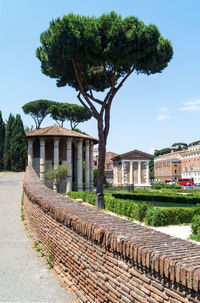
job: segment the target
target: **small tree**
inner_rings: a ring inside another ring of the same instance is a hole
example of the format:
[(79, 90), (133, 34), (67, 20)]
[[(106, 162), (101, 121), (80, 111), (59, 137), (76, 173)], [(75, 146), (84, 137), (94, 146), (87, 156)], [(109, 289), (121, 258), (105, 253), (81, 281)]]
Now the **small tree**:
[(4, 166), (5, 170), (11, 171), (11, 151), (10, 151), (12, 135), (13, 131), (13, 126), (15, 121), (15, 117), (11, 114), (10, 113), (6, 126), (5, 138), (4, 153)]
[(76, 128), (79, 123), (84, 122), (88, 120), (92, 117), (91, 115), (85, 107), (79, 105), (66, 103), (59, 103), (57, 102), (49, 108), (49, 113), (50, 111), (51, 116), (55, 121), (56, 119), (57, 124), (63, 127), (63, 125), (66, 120), (70, 122), (70, 126), (73, 131), (75, 127)]
[(4, 122), (3, 120), (1, 110), (0, 112), (0, 171), (3, 170), (4, 166), (3, 156), (4, 154), (4, 150), (5, 134), (5, 127)]
[(63, 180), (67, 178), (69, 175), (69, 170), (67, 165), (62, 164), (54, 167), (53, 166), (47, 171), (46, 176), (46, 177), (51, 183), (52, 184), (56, 186), (56, 190), (59, 191), (59, 188)]
[(25, 104), (22, 108), (25, 114), (29, 114), (33, 119), (35, 123), (36, 129), (40, 128), (41, 124), (46, 116), (49, 114), (49, 109), (54, 103), (53, 101), (45, 100), (35, 100), (37, 101), (32, 101), (28, 103)]
[[(58, 19), (51, 22), (49, 29), (41, 34), (40, 39), (42, 45), (37, 49), (36, 54), (41, 62), (42, 72), (48, 76), (57, 79), (57, 86), (63, 86), (68, 85), (76, 89), (78, 93), (77, 97), (82, 105), (86, 108), (97, 121), (99, 144), (98, 173), (97, 187), (96, 191), (102, 202), (103, 192), (104, 169), (107, 139), (110, 127), (110, 114), (112, 102), (116, 94), (131, 74), (135, 72), (150, 75), (160, 72), (167, 66), (173, 55), (173, 50), (170, 42), (161, 36), (156, 26), (151, 24), (147, 26), (136, 18), (131, 16), (124, 19), (119, 15), (114, 12), (97, 17), (88, 17), (71, 14)], [(94, 95), (94, 92), (106, 92), (105, 98), (101, 100)]]
[(27, 161), (27, 142), (23, 124), (20, 115), (16, 115), (15, 121), (13, 125), (12, 137), (11, 140), (10, 145), (11, 165), (11, 170), (16, 172), (23, 171), (25, 170)]

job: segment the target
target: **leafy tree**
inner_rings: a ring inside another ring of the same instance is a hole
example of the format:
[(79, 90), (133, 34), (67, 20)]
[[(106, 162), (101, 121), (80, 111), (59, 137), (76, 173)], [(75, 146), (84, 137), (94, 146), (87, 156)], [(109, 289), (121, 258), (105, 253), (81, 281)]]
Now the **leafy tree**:
[(4, 148), (5, 136), (5, 127), (4, 122), (3, 120), (1, 110), (0, 112), (0, 170), (3, 170), (4, 166), (3, 156), (4, 152)]
[(12, 136), (10, 144), (11, 164), (11, 170), (14, 171), (18, 172), (20, 171), (24, 171), (26, 167), (27, 157), (27, 142), (23, 124), (20, 115), (16, 115), (16, 117), (13, 126)]
[(70, 126), (73, 131), (74, 127), (75, 129), (79, 123), (84, 122), (90, 119), (91, 117), (91, 115), (85, 107), (79, 105), (66, 103), (61, 103), (57, 102), (49, 108), (49, 113), (50, 111), (51, 116), (59, 125), (63, 127), (63, 125), (66, 120), (70, 122)]
[(89, 135), (85, 132), (77, 128), (76, 128), (72, 130), (77, 132), (88, 136)]
[(11, 170), (11, 151), (10, 151), (12, 135), (13, 131), (13, 126), (15, 121), (15, 117), (11, 114), (10, 113), (6, 126), (5, 140), (4, 151), (4, 168), (7, 170)]
[(54, 103), (53, 101), (45, 100), (35, 100), (37, 101), (32, 101), (25, 104), (22, 108), (25, 114), (29, 114), (33, 119), (35, 123), (36, 129), (40, 128), (41, 124), (44, 119), (49, 113), (49, 109)]
[(155, 150), (154, 153), (155, 156), (157, 157), (157, 156), (166, 154), (171, 152), (171, 149), (169, 148), (165, 148), (160, 150)]
[(149, 167), (149, 176), (150, 180), (153, 180), (154, 178), (154, 160), (155, 156), (153, 156), (150, 158)]
[(52, 166), (47, 172), (46, 174), (46, 178), (53, 184), (56, 186), (57, 191), (58, 191), (61, 184), (64, 179), (66, 179), (69, 174), (69, 170), (67, 165), (61, 164), (62, 165), (58, 165), (55, 167)]
[[(119, 15), (114, 12), (97, 17), (88, 17), (71, 14), (58, 19), (51, 21), (49, 28), (40, 35), (41, 46), (36, 50), (36, 55), (41, 62), (41, 68), (43, 73), (52, 78), (56, 78), (58, 87), (68, 85), (79, 91), (77, 96), (80, 102), (91, 114), (97, 120), (99, 143), (98, 176), (96, 194), (100, 197), (99, 201), (102, 201), (103, 193), (104, 167), (106, 150), (106, 146), (110, 125), (110, 112), (112, 102), (116, 94), (130, 75), (134, 73), (138, 74), (141, 73), (149, 75), (159, 72), (166, 68), (173, 55), (173, 50), (170, 42), (161, 36), (156, 26), (151, 24), (147, 26), (136, 18), (131, 16), (124, 19)], [(94, 92), (101, 92), (106, 92), (105, 98), (101, 100), (94, 95)]]

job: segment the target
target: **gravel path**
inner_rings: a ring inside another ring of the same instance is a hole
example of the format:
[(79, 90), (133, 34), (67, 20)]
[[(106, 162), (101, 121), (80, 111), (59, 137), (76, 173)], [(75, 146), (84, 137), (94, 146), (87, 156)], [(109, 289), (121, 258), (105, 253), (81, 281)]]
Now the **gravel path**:
[(20, 204), (22, 192), (22, 188), (24, 173), (0, 173), (0, 233), (1, 237), (0, 248), (0, 261), (1, 266), (0, 271), (0, 302), (39, 302), (46, 303), (54, 302), (71, 303), (76, 302), (66, 288), (61, 287), (58, 279), (54, 272), (47, 269), (47, 267), (44, 261), (39, 259), (32, 247), (31, 240), (28, 239), (22, 223), (20, 220)]

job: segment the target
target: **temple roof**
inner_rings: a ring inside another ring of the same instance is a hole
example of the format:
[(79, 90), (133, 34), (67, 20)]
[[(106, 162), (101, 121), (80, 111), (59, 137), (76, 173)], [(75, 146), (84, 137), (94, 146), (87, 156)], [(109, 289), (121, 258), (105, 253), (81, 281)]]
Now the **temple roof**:
[(152, 155), (138, 150), (132, 150), (132, 151), (125, 153), (119, 155), (113, 158), (112, 157), (112, 161), (123, 160), (148, 160), (150, 159)]
[(83, 139), (93, 141), (95, 145), (98, 141), (97, 139), (81, 133), (74, 131), (55, 125), (51, 126), (34, 130), (29, 132), (26, 134), (27, 138), (44, 137), (70, 137)]

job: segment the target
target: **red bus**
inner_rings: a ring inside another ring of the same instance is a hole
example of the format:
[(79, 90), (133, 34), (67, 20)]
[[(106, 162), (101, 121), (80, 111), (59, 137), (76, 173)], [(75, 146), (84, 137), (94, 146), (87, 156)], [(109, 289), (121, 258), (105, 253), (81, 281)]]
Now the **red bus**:
[(178, 185), (189, 186), (193, 186), (194, 185), (194, 181), (192, 177), (191, 179), (189, 178), (183, 178), (178, 180)]

